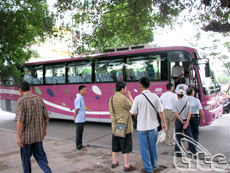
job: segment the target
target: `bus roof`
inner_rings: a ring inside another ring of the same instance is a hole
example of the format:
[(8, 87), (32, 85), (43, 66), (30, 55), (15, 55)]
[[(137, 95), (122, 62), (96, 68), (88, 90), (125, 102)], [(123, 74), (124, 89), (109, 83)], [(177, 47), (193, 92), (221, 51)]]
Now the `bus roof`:
[(89, 57), (93, 59), (95, 59), (103, 56), (104, 57), (122, 56), (127, 55), (138, 54), (156, 52), (166, 51), (175, 50), (185, 50), (191, 53), (196, 51), (196, 49), (190, 47), (182, 46), (172, 46), (168, 47), (162, 47), (150, 48), (146, 48), (130, 50), (126, 50), (113, 52), (101, 53), (94, 54), (88, 55), (80, 55), (76, 57), (72, 58), (69, 58), (54, 60), (43, 61), (28, 63), (23, 64), (26, 66), (35, 65), (48, 64), (65, 62), (69, 62), (79, 60), (84, 60), (88, 58), (86, 57)]

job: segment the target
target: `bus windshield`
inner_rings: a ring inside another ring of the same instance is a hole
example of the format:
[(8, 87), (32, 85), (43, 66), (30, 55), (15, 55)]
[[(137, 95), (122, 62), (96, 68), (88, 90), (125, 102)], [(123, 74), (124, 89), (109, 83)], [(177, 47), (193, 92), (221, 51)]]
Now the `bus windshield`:
[(199, 68), (200, 77), (204, 94), (208, 95), (218, 93), (220, 90), (220, 88), (217, 81), (216, 80), (215, 76), (213, 71), (211, 69), (211, 76), (209, 77), (206, 76), (205, 71), (205, 63), (201, 63), (200, 65), (199, 63), (198, 70)]

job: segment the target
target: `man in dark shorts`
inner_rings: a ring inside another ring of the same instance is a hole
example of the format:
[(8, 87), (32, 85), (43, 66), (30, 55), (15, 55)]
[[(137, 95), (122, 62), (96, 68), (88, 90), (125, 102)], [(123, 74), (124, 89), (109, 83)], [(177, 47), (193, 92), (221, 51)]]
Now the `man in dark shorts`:
[[(126, 91), (126, 83), (122, 81), (117, 81), (116, 86), (116, 93), (110, 98), (109, 105), (110, 116), (112, 121), (112, 134), (113, 132), (112, 141), (112, 166), (110, 167), (114, 168), (118, 166), (119, 164), (117, 161), (117, 153), (121, 151), (124, 156), (124, 163), (125, 161), (124, 171), (132, 171), (136, 170), (136, 168), (130, 164), (130, 159), (129, 153), (132, 152), (132, 136), (133, 128), (131, 114), (129, 113), (132, 103), (133, 99), (130, 93)], [(125, 138), (115, 136), (114, 134), (115, 128), (115, 124), (117, 123), (121, 123), (128, 124)], [(126, 92), (127, 97), (123, 96)], [(126, 98), (128, 97), (129, 99)]]

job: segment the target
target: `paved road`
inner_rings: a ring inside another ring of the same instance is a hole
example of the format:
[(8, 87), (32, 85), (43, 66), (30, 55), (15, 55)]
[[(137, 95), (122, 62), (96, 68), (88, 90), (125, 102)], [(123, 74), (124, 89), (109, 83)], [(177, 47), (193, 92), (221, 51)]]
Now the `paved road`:
[[(224, 115), (214, 122), (211, 126), (201, 127), (200, 143), (214, 155), (215, 154), (220, 153), (225, 155), (227, 159), (228, 163), (230, 163), (230, 115)], [(86, 123), (83, 139), (84, 143), (91, 145), (97, 145), (106, 147), (111, 148), (111, 129), (109, 124), (97, 123)], [(48, 128), (48, 136), (54, 138), (62, 139), (66, 140), (75, 141), (75, 125), (72, 121), (56, 120), (52, 119), (50, 122)], [(0, 128), (7, 129), (15, 131), (16, 130), (14, 118), (15, 114), (8, 113), (0, 110)], [(159, 151), (160, 155), (173, 155), (173, 151), (174, 147), (167, 145), (163, 143), (159, 145)], [(139, 152), (138, 142), (136, 132), (134, 132), (133, 135), (134, 151)]]

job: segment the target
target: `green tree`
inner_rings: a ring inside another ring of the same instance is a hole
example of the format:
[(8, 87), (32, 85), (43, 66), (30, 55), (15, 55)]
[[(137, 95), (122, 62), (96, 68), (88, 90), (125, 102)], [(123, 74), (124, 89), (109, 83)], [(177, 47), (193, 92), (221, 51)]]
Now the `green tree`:
[(3, 80), (8, 76), (12, 76), (17, 79), (19, 79), (20, 75), (18, 67), (19, 67), (26, 61), (32, 57), (36, 53), (29, 47), (33, 44), (38, 40), (42, 40), (48, 35), (53, 34), (54, 19), (54, 15), (49, 12), (47, 4), (45, 0), (8, 0), (1, 0), (0, 3), (0, 75)]
[(102, 50), (105, 48), (144, 43), (152, 42), (154, 38), (154, 33), (153, 31), (156, 26), (164, 26), (167, 24), (171, 24), (174, 18), (184, 9), (184, 5), (178, 1), (160, 0), (92, 0), (70, 1), (62, 0), (58, 0), (57, 6), (60, 13), (64, 13), (68, 11), (73, 13), (74, 27), (78, 37), (77, 40), (76, 49), (77, 53), (95, 50)]
[(203, 30), (208, 31), (220, 32), (225, 33), (230, 31), (230, 4), (229, 0), (205, 0), (197, 1), (193, 0), (189, 1), (171, 0), (81, 0), (77, 1), (69, 0), (58, 0), (56, 5), (60, 14), (73, 13), (73, 23), (72, 30), (77, 33), (75, 43), (77, 53), (95, 50), (101, 50), (105, 48), (113, 47), (136, 44), (152, 42), (154, 38), (154, 31), (159, 25), (163, 29), (165, 25), (171, 25), (175, 22), (177, 18), (182, 16), (183, 20), (189, 20), (200, 26)]

